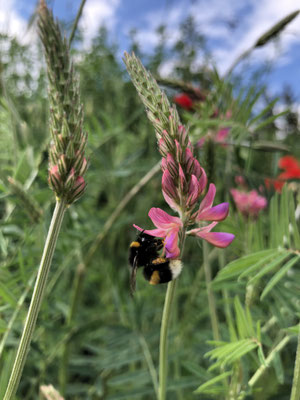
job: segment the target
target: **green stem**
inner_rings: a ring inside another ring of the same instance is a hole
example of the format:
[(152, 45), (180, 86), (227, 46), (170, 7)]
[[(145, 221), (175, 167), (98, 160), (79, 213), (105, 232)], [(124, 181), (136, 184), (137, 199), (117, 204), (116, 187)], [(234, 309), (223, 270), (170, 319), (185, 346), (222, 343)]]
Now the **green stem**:
[(159, 366), (159, 395), (158, 400), (165, 400), (166, 398), (167, 371), (167, 338), (171, 312), (172, 307), (175, 295), (177, 279), (176, 279), (169, 282), (168, 285), (165, 300), (162, 318), (160, 336), (160, 343)]
[(214, 294), (211, 288), (211, 271), (210, 267), (209, 258), (208, 244), (204, 241), (203, 242), (203, 260), (205, 275), (207, 291), (209, 310), (214, 340), (219, 341), (220, 339), (219, 327), (217, 313), (216, 308), (216, 304)]
[[(168, 331), (169, 327), (172, 308), (174, 301), (175, 293), (176, 289), (177, 279), (168, 282), (164, 306), (161, 325), (160, 336), (159, 361), (159, 383), (158, 400), (165, 400), (166, 398), (167, 376), (168, 340)], [(184, 227), (181, 233), (181, 237), (179, 246), (181, 250), (181, 257), (182, 259), (184, 248), (185, 239), (186, 233), (186, 228), (185, 221), (182, 222)]]
[(29, 349), (41, 304), (45, 290), (47, 278), (55, 248), (57, 239), (61, 226), (66, 208), (65, 202), (57, 200), (46, 240), (42, 257), (31, 301), (20, 342), (11, 374), (4, 398), (3, 400), (11, 400), (14, 396), (17, 390), (24, 366)]
[(265, 365), (261, 365), (256, 372), (249, 381), (248, 384), (251, 387), (253, 387), (265, 372), (276, 355), (279, 352), (285, 347), (288, 342), (289, 342), (290, 338), (289, 336), (285, 336), (270, 353), (266, 359), (265, 361), (266, 361)]
[(298, 344), (297, 348), (295, 364), (294, 373), (293, 383), (292, 387), (291, 396), (290, 400), (296, 400), (300, 399), (300, 322), (299, 324)]
[(71, 44), (74, 38), (75, 34), (79, 21), (80, 18), (82, 14), (83, 8), (85, 4), (86, 0), (82, 0), (81, 4), (78, 11), (76, 18), (73, 25), (71, 35), (70, 33), (69, 43), (69, 47), (71, 47)]

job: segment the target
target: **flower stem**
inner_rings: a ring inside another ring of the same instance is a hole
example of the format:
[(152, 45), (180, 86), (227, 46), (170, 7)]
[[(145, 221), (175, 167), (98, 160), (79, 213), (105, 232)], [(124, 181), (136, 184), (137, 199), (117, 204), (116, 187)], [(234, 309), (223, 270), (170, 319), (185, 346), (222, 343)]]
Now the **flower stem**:
[[(176, 279), (169, 282), (168, 284), (163, 311), (162, 318), (160, 334), (159, 362), (159, 381), (158, 400), (166, 400), (167, 375), (167, 369), (168, 347), (168, 331), (169, 327), (172, 308), (174, 302), (177, 280)], [(185, 221), (183, 221), (184, 228), (181, 233), (180, 243), (181, 255), (181, 259), (183, 255), (186, 234), (186, 228)]]
[(41, 304), (45, 290), (47, 278), (55, 248), (57, 239), (63, 219), (64, 213), (67, 207), (64, 201), (57, 201), (53, 214), (46, 241), (33, 293), (31, 301), (20, 342), (11, 374), (4, 398), (3, 400), (12, 400), (17, 390), (24, 366), (30, 345)]
[(213, 334), (213, 337), (215, 341), (219, 341), (220, 340), (220, 336), (218, 320), (217, 314), (216, 305), (214, 294), (211, 288), (211, 271), (210, 267), (209, 258), (208, 244), (204, 241), (203, 242), (203, 260), (205, 275), (207, 291), (209, 311), (211, 322)]
[(296, 357), (295, 363), (294, 374), (292, 389), (291, 396), (290, 400), (296, 400), (300, 398), (300, 322), (299, 324), (298, 344), (297, 348)]
[(177, 279), (176, 279), (169, 282), (168, 285), (165, 300), (162, 318), (160, 336), (159, 373), (159, 393), (158, 400), (165, 400), (166, 398), (167, 371), (167, 349), (168, 351), (167, 345), (168, 345), (167, 341), (168, 331), (171, 313), (172, 305), (174, 300), (176, 287)]

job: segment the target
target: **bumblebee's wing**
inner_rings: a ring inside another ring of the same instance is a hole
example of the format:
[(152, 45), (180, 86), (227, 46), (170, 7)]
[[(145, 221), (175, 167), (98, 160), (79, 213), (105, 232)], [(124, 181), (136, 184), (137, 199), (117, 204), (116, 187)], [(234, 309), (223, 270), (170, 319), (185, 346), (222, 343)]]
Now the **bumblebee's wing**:
[(132, 297), (136, 289), (136, 278), (138, 266), (137, 263), (137, 256), (135, 256), (132, 267), (130, 279), (130, 290)]

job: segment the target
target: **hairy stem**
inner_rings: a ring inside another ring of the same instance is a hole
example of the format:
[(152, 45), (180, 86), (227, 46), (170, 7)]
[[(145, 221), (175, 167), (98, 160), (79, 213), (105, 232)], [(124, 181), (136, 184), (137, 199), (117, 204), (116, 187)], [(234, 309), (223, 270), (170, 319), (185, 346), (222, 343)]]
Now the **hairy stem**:
[(57, 201), (53, 214), (51, 222), (46, 240), (42, 257), (32, 297), (26, 320), (13, 367), (5, 395), (3, 400), (9, 400), (13, 399), (18, 387), (29, 349), (33, 334), (46, 286), (47, 278), (56, 245), (57, 239), (61, 226), (66, 208), (65, 202), (61, 201)]
[(299, 327), (298, 342), (296, 356), (294, 372), (293, 384), (292, 387), (291, 396), (290, 400), (296, 400), (300, 399), (300, 324), (299, 322)]

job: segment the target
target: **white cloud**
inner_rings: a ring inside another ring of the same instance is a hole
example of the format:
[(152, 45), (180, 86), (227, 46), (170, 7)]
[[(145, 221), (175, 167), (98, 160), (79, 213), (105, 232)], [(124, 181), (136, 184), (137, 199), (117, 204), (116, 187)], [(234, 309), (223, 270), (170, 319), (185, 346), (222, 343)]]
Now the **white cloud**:
[[(212, 54), (220, 73), (224, 73), (238, 56), (253, 45), (259, 37), (285, 16), (299, 8), (299, 0), (274, 1), (270, 0), (249, 0), (245, 2), (238, 0), (210, 0), (208, 5), (206, 0), (201, 0), (192, 3), (182, 2), (174, 2), (172, 6), (168, 8), (164, 19), (162, 19), (162, 10), (152, 12), (144, 17), (145, 27), (138, 31), (138, 40), (143, 48), (152, 48), (157, 44), (158, 40), (155, 30), (160, 23), (167, 23), (167, 45), (172, 45), (179, 36), (179, 24), (188, 15), (192, 15), (198, 28), (208, 39), (213, 40), (211, 47)], [(258, 62), (276, 59), (278, 66), (286, 65), (292, 57), (287, 53), (293, 44), (300, 41), (300, 15), (294, 21), (290, 23), (280, 35), (280, 46), (271, 42), (260, 49), (256, 49), (251, 55), (251, 62)], [(174, 64), (172, 60), (168, 60), (162, 68), (162, 73), (166, 75)], [(228, 24), (238, 22), (235, 30), (230, 31)]]
[(80, 21), (79, 25), (83, 32), (84, 36), (84, 47), (89, 47), (92, 39), (97, 35), (98, 31), (101, 26), (105, 26), (109, 29), (113, 28), (116, 23), (116, 12), (120, 2), (120, 0), (88, 0), (85, 5), (83, 11)]
[(1, 0), (0, 17), (0, 32), (4, 34), (8, 34), (9, 36), (17, 38), (21, 44), (30, 44), (37, 36), (33, 29), (28, 30), (28, 24), (27, 20), (22, 17), (17, 11), (17, 4), (16, 0)]

